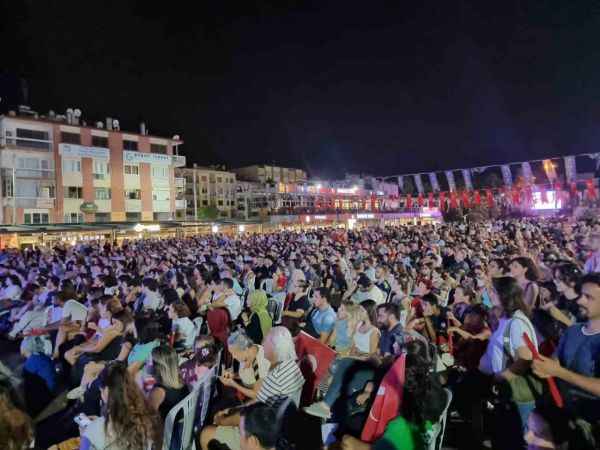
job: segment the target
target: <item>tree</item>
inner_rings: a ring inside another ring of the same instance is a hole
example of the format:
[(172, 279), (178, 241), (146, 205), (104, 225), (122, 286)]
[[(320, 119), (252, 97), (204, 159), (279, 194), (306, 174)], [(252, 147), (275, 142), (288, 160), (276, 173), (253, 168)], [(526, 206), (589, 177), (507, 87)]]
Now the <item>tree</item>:
[(200, 220), (213, 220), (218, 218), (219, 214), (219, 212), (217, 208), (213, 206), (206, 206), (208, 207), (203, 207), (198, 209), (198, 215), (197, 219)]

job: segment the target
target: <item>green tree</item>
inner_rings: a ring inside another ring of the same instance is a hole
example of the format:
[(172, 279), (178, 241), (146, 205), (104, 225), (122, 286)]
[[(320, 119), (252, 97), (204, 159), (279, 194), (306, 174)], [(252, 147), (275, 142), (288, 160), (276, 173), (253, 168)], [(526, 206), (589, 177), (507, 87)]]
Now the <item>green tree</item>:
[(206, 206), (208, 207), (203, 207), (198, 209), (198, 215), (197, 219), (200, 220), (213, 220), (218, 218), (219, 214), (219, 212), (217, 208), (213, 206)]

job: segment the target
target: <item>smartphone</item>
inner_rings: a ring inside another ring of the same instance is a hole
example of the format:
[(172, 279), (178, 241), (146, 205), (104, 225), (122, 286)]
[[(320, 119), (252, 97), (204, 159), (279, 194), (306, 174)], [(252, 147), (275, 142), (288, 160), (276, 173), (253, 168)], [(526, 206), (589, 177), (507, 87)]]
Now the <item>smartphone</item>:
[(74, 421), (79, 427), (84, 428), (88, 426), (91, 422), (91, 421), (87, 415), (83, 413), (81, 413), (75, 417)]

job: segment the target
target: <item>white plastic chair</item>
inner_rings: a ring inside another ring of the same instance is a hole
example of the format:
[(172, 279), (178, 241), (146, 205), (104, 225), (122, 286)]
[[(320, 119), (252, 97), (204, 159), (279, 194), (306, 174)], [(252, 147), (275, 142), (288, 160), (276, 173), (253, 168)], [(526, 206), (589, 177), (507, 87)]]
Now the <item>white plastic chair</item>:
[(68, 300), (65, 304), (63, 308), (63, 318), (69, 317), (73, 321), (85, 321), (88, 313), (88, 310), (86, 306), (80, 303), (75, 300)]
[(175, 429), (175, 419), (182, 410), (183, 417), (177, 423), (182, 423), (180, 445), (176, 450), (191, 450), (195, 449), (194, 434), (194, 422), (197, 402), (200, 394), (200, 390), (196, 389), (187, 396), (170, 410), (165, 420), (163, 443), (163, 450), (171, 450), (171, 442), (173, 438), (173, 433)]
[(446, 405), (437, 423), (433, 425), (431, 437), (429, 444), (428, 450), (442, 450), (443, 441), (447, 420), (448, 411), (453, 397), (452, 392), (448, 389), (443, 389), (446, 393), (447, 397)]
[(262, 280), (260, 285), (260, 289), (264, 290), (270, 296), (273, 292), (273, 282), (272, 278), (267, 278)]

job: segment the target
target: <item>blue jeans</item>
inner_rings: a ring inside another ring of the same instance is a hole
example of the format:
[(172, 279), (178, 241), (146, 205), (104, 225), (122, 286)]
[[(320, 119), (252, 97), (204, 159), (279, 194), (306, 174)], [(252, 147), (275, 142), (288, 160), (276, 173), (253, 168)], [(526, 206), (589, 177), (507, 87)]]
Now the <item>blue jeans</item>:
[(363, 389), (368, 382), (374, 379), (375, 371), (369, 363), (349, 358), (343, 358), (334, 362), (334, 366), (332, 367), (333, 379), (331, 384), (324, 398), (324, 402), (331, 408), (336, 401), (342, 396), (347, 397), (358, 391)]
[(536, 407), (535, 401), (530, 402), (515, 402), (517, 406), (521, 420), (523, 433), (524, 435), (528, 430), (528, 418), (531, 413)]

